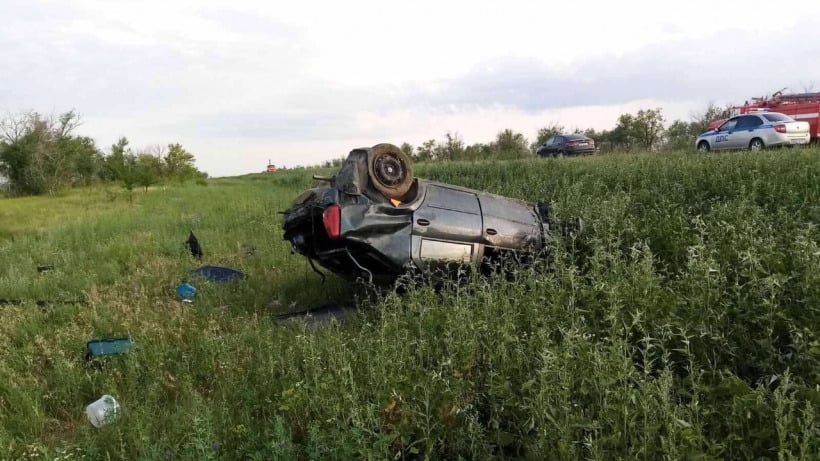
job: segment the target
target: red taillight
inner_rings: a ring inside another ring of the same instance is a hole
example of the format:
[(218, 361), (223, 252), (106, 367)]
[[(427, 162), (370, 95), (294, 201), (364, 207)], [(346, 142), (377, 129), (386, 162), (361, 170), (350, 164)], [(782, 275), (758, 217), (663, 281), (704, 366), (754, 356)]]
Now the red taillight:
[(334, 204), (326, 208), (323, 212), (323, 224), (329, 238), (334, 240), (339, 238), (340, 234), (340, 214), (341, 210), (339, 205)]
[(787, 132), (785, 124), (781, 124), (779, 125), (775, 125), (774, 128), (776, 132), (781, 133), (785, 133)]
[(568, 147), (572, 147), (578, 144), (578, 142), (576, 141), (571, 141), (567, 142), (567, 144)]

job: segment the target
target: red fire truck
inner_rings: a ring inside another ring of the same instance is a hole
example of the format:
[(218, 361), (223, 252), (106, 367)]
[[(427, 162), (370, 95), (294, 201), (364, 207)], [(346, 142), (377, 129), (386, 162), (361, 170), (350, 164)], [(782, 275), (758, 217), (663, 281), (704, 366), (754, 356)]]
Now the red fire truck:
[[(744, 105), (733, 107), (732, 116), (766, 111), (782, 113), (798, 121), (805, 121), (809, 123), (812, 142), (817, 142), (820, 137), (820, 93), (783, 94), (782, 89), (768, 97), (753, 98)], [(709, 124), (708, 130), (713, 130), (722, 124), (727, 119), (718, 119)]]

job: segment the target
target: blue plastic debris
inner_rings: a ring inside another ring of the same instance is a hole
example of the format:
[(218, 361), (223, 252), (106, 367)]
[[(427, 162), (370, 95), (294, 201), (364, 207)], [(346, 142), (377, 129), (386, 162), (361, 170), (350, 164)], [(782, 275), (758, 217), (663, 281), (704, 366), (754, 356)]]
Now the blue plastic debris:
[(177, 286), (176, 291), (179, 296), (184, 299), (190, 299), (194, 297), (197, 291), (195, 287), (187, 283), (184, 283)]
[(194, 276), (199, 276), (212, 281), (220, 282), (224, 282), (236, 279), (243, 279), (247, 276), (243, 273), (230, 268), (215, 266), (204, 266), (195, 270), (191, 274)]
[(119, 338), (93, 339), (86, 343), (86, 347), (87, 351), (86, 358), (88, 360), (99, 357), (111, 355), (116, 355), (128, 353), (131, 349), (132, 345), (132, 341), (130, 337), (117, 337)]

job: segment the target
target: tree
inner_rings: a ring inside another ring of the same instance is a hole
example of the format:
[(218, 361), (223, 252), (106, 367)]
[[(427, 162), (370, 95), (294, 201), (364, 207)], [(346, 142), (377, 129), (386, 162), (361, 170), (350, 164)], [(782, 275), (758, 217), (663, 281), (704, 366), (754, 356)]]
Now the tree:
[(157, 182), (165, 175), (182, 180), (208, 176), (194, 168), (194, 157), (179, 144), (168, 145), (167, 155), (165, 146), (157, 145), (149, 146), (143, 153), (136, 155), (130, 150), (128, 138), (122, 137), (110, 147), (109, 155), (103, 155), (90, 137), (77, 136), (72, 133), (82, 124), (80, 114), (72, 110), (61, 114), (45, 116), (33, 111), (0, 118), (0, 173), (11, 192), (18, 194), (34, 194), (53, 193), (64, 187), (78, 185), (86, 185), (96, 180), (119, 181), (130, 191), (137, 184), (147, 187)]
[(72, 173), (71, 184), (77, 184), (88, 185), (98, 177), (102, 164), (102, 155), (91, 138), (75, 136), (62, 138), (58, 140), (58, 149), (62, 151), (67, 155), (71, 162), (69, 167)]
[(436, 142), (435, 139), (431, 139), (426, 141), (420, 146), (416, 150), (416, 155), (414, 160), (420, 162), (429, 161), (433, 159), (436, 146)]
[(29, 112), (18, 115), (9, 115), (0, 121), (0, 172), (7, 177), (14, 192), (20, 194), (34, 194), (53, 193), (67, 186), (87, 183), (92, 179), (98, 167), (99, 154), (93, 141), (89, 138), (72, 136), (72, 131), (81, 124), (80, 116), (74, 110), (55, 116), (44, 116), (34, 112)]
[(728, 118), (731, 116), (732, 108), (730, 104), (722, 108), (716, 105), (712, 102), (709, 102), (707, 106), (703, 111), (696, 113), (690, 113), (691, 122), (690, 133), (696, 136), (701, 133), (706, 132), (710, 123), (716, 120)]
[(534, 152), (550, 138), (564, 133), (564, 127), (560, 125), (555, 122), (553, 122), (548, 125), (538, 129), (535, 140), (531, 146), (531, 150)]
[(628, 114), (622, 114), (618, 119), (616, 127), (606, 136), (606, 140), (615, 148), (630, 149), (637, 146), (647, 149), (652, 149), (658, 146), (663, 138), (664, 128), (663, 124), (664, 120), (660, 107), (655, 109), (639, 110), (636, 115)]
[(31, 158), (30, 151), (33, 140), (30, 134), (27, 134), (8, 138), (0, 142), (0, 172), (8, 179), (11, 190), (18, 193), (41, 193), (28, 183), (27, 178), (29, 174), (31, 163)]
[(117, 181), (122, 180), (125, 168), (125, 159), (128, 154), (130, 154), (130, 149), (128, 148), (129, 142), (126, 137), (120, 137), (117, 142), (111, 146), (109, 155), (104, 158), (102, 171), (101, 174), (104, 180)]
[(580, 132), (581, 134), (596, 141), (596, 142), (601, 138), (603, 137), (606, 132), (606, 130), (599, 132), (592, 128), (588, 128), (581, 131)]
[(0, 142), (10, 145), (17, 143), (23, 136), (27, 134), (33, 121), (38, 115), (34, 112), (28, 112), (17, 115), (11, 114), (6, 114), (0, 121)]
[(141, 153), (136, 156), (134, 164), (136, 184), (143, 187), (146, 191), (152, 185), (159, 183), (162, 173), (163, 164), (161, 159), (150, 153)]
[(408, 158), (414, 158), (414, 149), (412, 145), (406, 142), (405, 142), (401, 144), (400, 149)]
[(322, 168), (338, 168), (342, 166), (346, 158), (346, 157), (342, 156), (341, 157), (328, 160), (324, 161), (321, 165)]
[(56, 136), (59, 138), (69, 137), (72, 131), (82, 124), (79, 114), (75, 110), (71, 110), (58, 116), (55, 124)]
[(137, 157), (129, 147), (129, 141), (124, 137), (120, 137), (116, 143), (111, 146), (109, 155), (104, 160), (104, 178), (111, 181), (120, 181), (122, 185), (129, 193), (129, 201), (133, 200), (133, 190), (135, 186), (142, 185), (146, 181), (151, 182), (148, 178), (148, 174), (140, 169), (138, 162)]
[(464, 159), (474, 160), (483, 158), (487, 158), (493, 155), (493, 149), (491, 145), (482, 143), (476, 143), (466, 147), (464, 151)]
[(164, 159), (164, 168), (165, 176), (169, 178), (174, 178), (182, 181), (196, 177), (199, 173), (194, 164), (194, 155), (188, 152), (178, 143), (168, 144), (168, 152)]
[(445, 142), (437, 147), (435, 150), (435, 154), (436, 160), (459, 160), (464, 158), (464, 142), (458, 133), (452, 133), (448, 132), (445, 136)]
[(506, 129), (501, 131), (497, 134), (494, 146), (497, 152), (502, 155), (511, 155), (517, 157), (529, 155), (531, 154), (527, 141), (523, 134), (516, 132), (511, 129)]
[(692, 123), (688, 123), (680, 120), (675, 120), (666, 131), (666, 137), (668, 146), (673, 149), (684, 149), (691, 145), (693, 139), (692, 134)]
[(130, 151), (124, 155), (123, 160), (122, 168), (119, 173), (123, 186), (129, 193), (129, 201), (133, 201), (133, 189), (138, 184), (139, 178), (139, 173), (137, 165), (136, 156)]
[(639, 110), (633, 120), (632, 129), (632, 135), (639, 146), (648, 149), (653, 149), (661, 142), (664, 129), (664, 120), (661, 108), (654, 109)]
[(614, 149), (615, 148), (630, 149), (634, 142), (634, 138), (633, 134), (634, 128), (634, 117), (630, 114), (622, 114), (618, 119), (616, 127), (608, 133), (608, 140)]
[(166, 156), (167, 150), (166, 146), (161, 144), (154, 144), (149, 146), (144, 149), (144, 153), (152, 155), (156, 157), (161, 160)]

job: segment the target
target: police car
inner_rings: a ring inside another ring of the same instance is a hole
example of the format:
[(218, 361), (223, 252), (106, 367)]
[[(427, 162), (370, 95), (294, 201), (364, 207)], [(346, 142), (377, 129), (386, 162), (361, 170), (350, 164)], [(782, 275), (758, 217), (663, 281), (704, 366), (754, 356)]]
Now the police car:
[(797, 121), (781, 113), (773, 112), (759, 112), (759, 113), (739, 115), (727, 120), (715, 129), (704, 133), (698, 136), (695, 142), (695, 147), (700, 151), (707, 152), (711, 150), (738, 149), (760, 150), (767, 147), (809, 144), (810, 138), (809, 122)]

